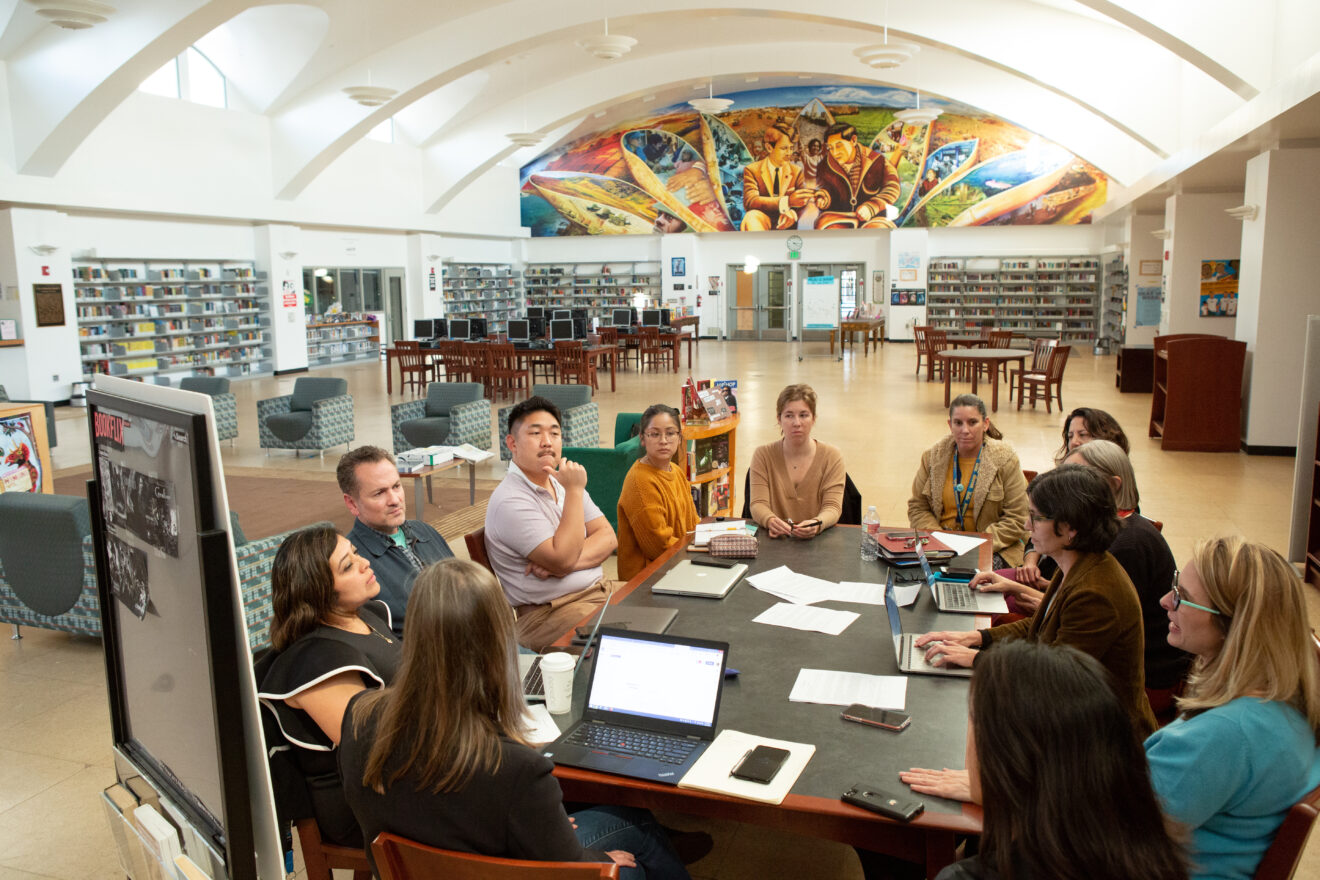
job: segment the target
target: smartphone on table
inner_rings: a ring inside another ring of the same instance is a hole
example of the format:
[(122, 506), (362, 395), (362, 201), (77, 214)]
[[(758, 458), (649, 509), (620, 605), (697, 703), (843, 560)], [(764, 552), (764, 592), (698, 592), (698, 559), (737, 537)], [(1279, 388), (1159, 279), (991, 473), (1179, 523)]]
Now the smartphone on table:
[(790, 754), (788, 750), (780, 748), (760, 745), (748, 751), (730, 773), (732, 777), (763, 784), (771, 782)]
[(841, 717), (846, 720), (881, 728), (896, 732), (903, 730), (909, 725), (911, 719), (909, 714), (895, 710), (884, 709), (857, 704), (853, 704), (841, 711)]

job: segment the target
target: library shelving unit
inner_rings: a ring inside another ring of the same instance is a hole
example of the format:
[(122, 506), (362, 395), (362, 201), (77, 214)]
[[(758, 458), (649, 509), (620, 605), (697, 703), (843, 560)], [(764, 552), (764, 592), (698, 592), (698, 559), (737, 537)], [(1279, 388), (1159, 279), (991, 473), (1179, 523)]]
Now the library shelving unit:
[(1116, 351), (1123, 345), (1125, 338), (1126, 304), (1128, 288), (1128, 271), (1127, 266), (1120, 255), (1104, 265), (1104, 287), (1101, 308), (1101, 338), (1110, 340), (1111, 350)]
[(270, 371), (272, 354), (269, 332), (268, 293), (264, 272), (257, 272), (250, 262), (216, 261), (100, 260), (75, 262), (73, 267), (76, 314), (84, 375), (99, 373), (140, 378), (161, 384), (190, 375), (242, 376)]
[(320, 365), (364, 359), (374, 359), (380, 357), (380, 330), (375, 316), (367, 313), (342, 313), (333, 315), (315, 315), (309, 316), (306, 332), (309, 365)]
[[(1320, 429), (1317, 431), (1317, 445), (1313, 452), (1313, 478), (1309, 513), (1305, 563), (1306, 581), (1320, 588)], [(1298, 450), (1304, 455), (1304, 451)]]
[(1161, 438), (1161, 449), (1167, 451), (1236, 452), (1241, 444), (1241, 397), (1246, 348), (1245, 342), (1207, 334), (1175, 334), (1155, 337), (1154, 346), (1152, 401), (1148, 435)]
[(1058, 338), (1067, 343), (1089, 343), (1096, 339), (1098, 316), (1099, 261), (1093, 256), (1009, 257), (936, 257), (929, 264), (927, 310), (929, 325), (957, 333), (974, 333), (984, 326), (1000, 330), (1011, 330), (1017, 336)]
[(658, 308), (660, 297), (660, 264), (655, 262), (615, 262), (609, 263), (532, 263), (525, 266), (524, 277), (528, 305), (555, 308), (588, 308), (590, 317), (606, 318), (613, 307)]
[[(725, 516), (735, 516), (736, 488), (734, 478), (736, 463), (736, 432), (739, 421), (738, 414), (733, 414), (728, 418), (706, 425), (683, 424), (682, 432), (685, 454), (685, 467), (689, 464), (686, 459), (692, 446), (716, 438), (727, 438), (727, 466), (708, 470), (699, 473), (689, 472), (689, 479), (700, 515)], [(712, 491), (718, 491), (717, 497), (712, 499)]]
[(507, 321), (521, 314), (523, 297), (520, 273), (507, 263), (464, 263), (447, 261), (444, 266), (443, 293), (445, 316), (457, 318), (486, 317), (488, 324), (488, 332), (494, 333), (507, 331)]

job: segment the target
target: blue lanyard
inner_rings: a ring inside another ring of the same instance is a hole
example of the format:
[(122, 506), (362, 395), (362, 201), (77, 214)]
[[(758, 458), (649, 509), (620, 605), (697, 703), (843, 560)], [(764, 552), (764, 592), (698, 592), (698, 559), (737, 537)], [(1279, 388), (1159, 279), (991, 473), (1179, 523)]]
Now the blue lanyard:
[(976, 483), (979, 471), (979, 465), (984, 447), (983, 443), (978, 452), (972, 473), (965, 488), (962, 484), (961, 473), (958, 453), (955, 445), (953, 460), (954, 490), (955, 494), (958, 523), (960, 527), (964, 525), (964, 515), (970, 503)]

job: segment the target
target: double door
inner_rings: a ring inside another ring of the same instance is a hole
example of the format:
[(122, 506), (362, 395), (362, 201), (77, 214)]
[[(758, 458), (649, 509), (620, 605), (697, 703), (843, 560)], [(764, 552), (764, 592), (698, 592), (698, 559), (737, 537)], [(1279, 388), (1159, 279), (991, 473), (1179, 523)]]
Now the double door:
[(781, 264), (762, 264), (749, 274), (742, 265), (728, 265), (727, 270), (728, 309), (726, 337), (735, 340), (761, 340), (786, 341), (789, 337), (789, 308), (788, 283), (790, 276), (789, 266)]

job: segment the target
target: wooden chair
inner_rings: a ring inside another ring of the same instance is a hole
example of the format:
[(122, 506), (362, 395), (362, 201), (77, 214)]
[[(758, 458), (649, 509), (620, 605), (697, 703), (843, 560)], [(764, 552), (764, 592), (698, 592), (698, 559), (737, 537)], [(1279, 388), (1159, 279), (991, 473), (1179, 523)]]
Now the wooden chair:
[(464, 539), (469, 555), (470, 560), (485, 567), (494, 574), (494, 570), (490, 563), (486, 548), (484, 533), (484, 526), (472, 533), (465, 534)]
[(929, 326), (914, 326), (913, 330), (917, 357), (915, 374), (920, 375), (922, 369), (923, 359), (928, 359), (928, 347), (927, 334), (932, 328)]
[(661, 340), (658, 327), (642, 327), (639, 332), (640, 340), (639, 356), (641, 369), (651, 368), (657, 371), (668, 370), (672, 369), (672, 350), (668, 344)]
[(494, 399), (494, 382), (489, 344), (482, 342), (467, 342), (463, 344), (464, 368), (470, 382), (480, 383), (484, 386), (486, 398)]
[(594, 360), (587, 354), (581, 341), (564, 341), (555, 342), (559, 376), (562, 382), (591, 386), (593, 391), (598, 389), (597, 377)]
[(381, 832), (371, 844), (378, 872), (381, 880), (496, 880), (602, 880), (619, 877), (618, 865), (612, 862), (547, 862), (510, 859), (445, 850), (420, 844), (387, 832)]
[(526, 392), (528, 387), (526, 371), (521, 368), (513, 344), (507, 343), (492, 343), (487, 346), (491, 362), (491, 369), (494, 391), (500, 395), (507, 395), (511, 399), (517, 398), (519, 392)]
[[(1011, 348), (1013, 332), (1009, 330), (990, 330), (986, 336), (988, 341), (987, 348), (996, 349), (996, 348), (1003, 349)], [(999, 365), (1002, 370), (1002, 374), (1006, 382), (1009, 380), (1008, 369), (1008, 362), (1004, 361)], [(984, 365), (978, 365), (978, 371)]]
[(1307, 841), (1320, 810), (1320, 787), (1309, 792), (1298, 802), (1291, 807), (1270, 846), (1266, 851), (1253, 876), (1254, 880), (1289, 880), (1294, 876)]
[(295, 824), (306, 873), (308, 880), (333, 880), (332, 869), (352, 870), (354, 880), (372, 880), (371, 866), (363, 849), (356, 847), (347, 847), (325, 842), (321, 837), (316, 821), (310, 818), (298, 820)]
[(399, 362), (401, 377), (401, 390), (410, 385), (419, 393), (425, 390), (426, 384), (435, 379), (434, 369), (429, 360), (429, 356), (421, 351), (418, 340), (401, 340), (394, 343)]
[(463, 350), (464, 344), (461, 340), (446, 340), (439, 344), (440, 357), (445, 371), (446, 380), (452, 382), (463, 382), (468, 381), (467, 366)]
[(942, 380), (944, 370), (949, 368), (947, 362), (938, 356), (938, 352), (949, 348), (947, 330), (930, 328), (926, 332), (927, 381), (933, 381), (937, 372)]
[(1051, 388), (1060, 408), (1063, 412), (1061, 397), (1061, 382), (1070, 351), (1070, 345), (1055, 345), (1044, 373), (1024, 373), (1019, 379), (1020, 385), (1018, 403), (1018, 409), (1021, 409), (1027, 385), (1031, 388), (1031, 406), (1035, 408), (1038, 389), (1042, 390), (1047, 407), (1047, 413), (1051, 412)]
[(1039, 338), (1032, 342), (1032, 355), (1030, 368), (1024, 369), (1015, 367), (1010, 371), (1009, 392), (1011, 401), (1015, 386), (1018, 391), (1020, 400), (1021, 389), (1020, 378), (1026, 373), (1042, 373), (1046, 370), (1053, 348), (1057, 346), (1058, 341), (1053, 339)]
[(1027, 484), (1029, 485), (1036, 477), (1039, 473), (1036, 471), (1023, 469), (1022, 473)]

